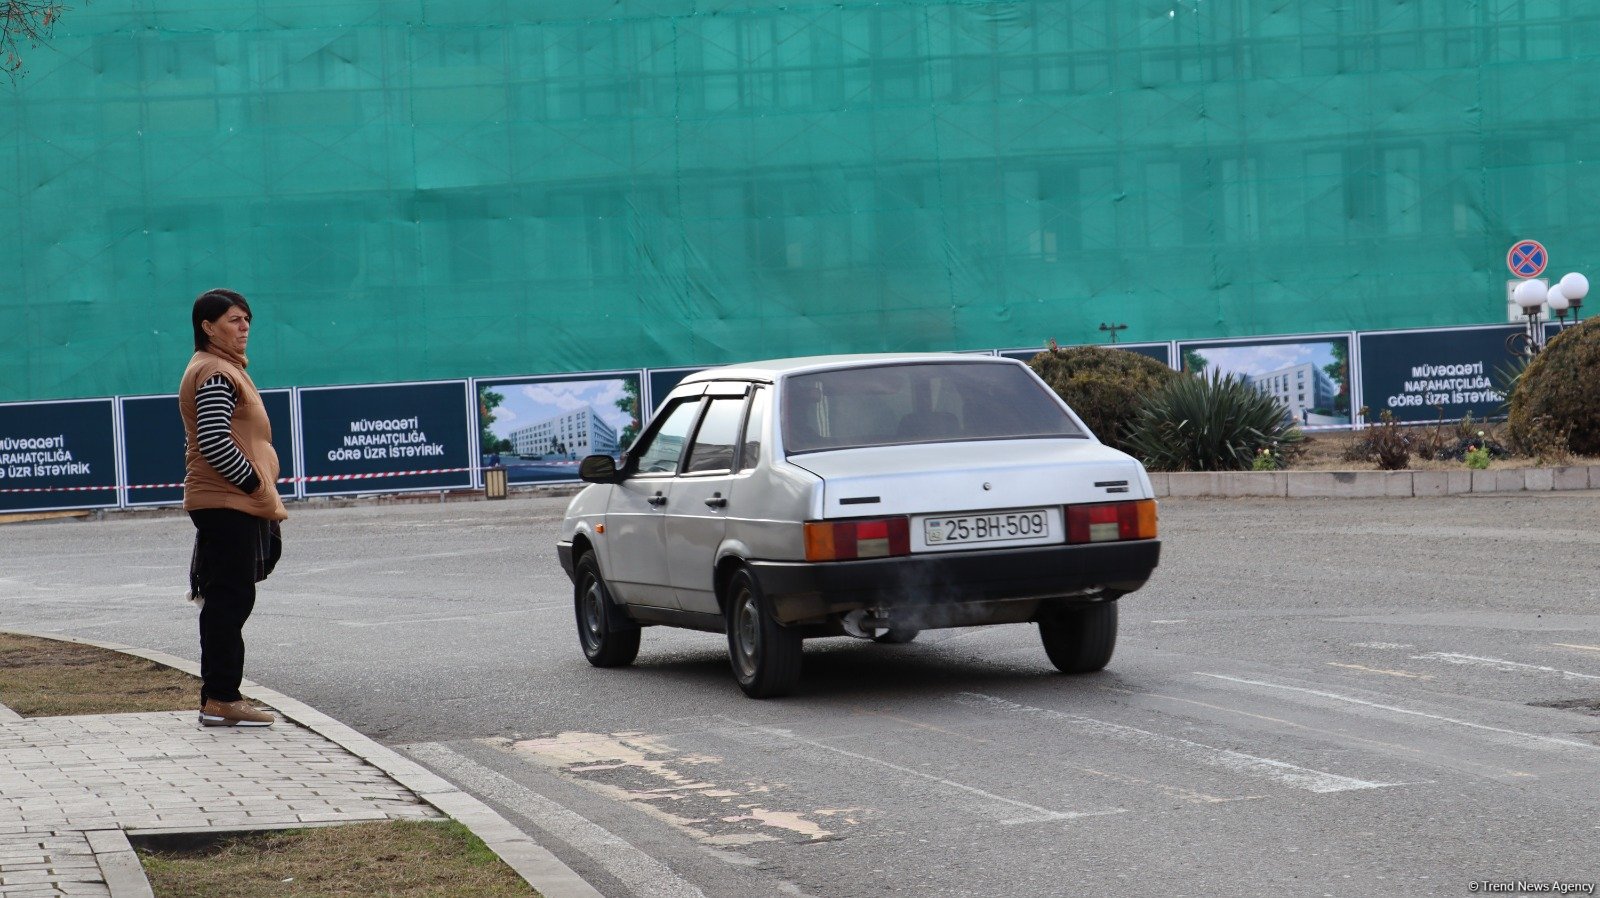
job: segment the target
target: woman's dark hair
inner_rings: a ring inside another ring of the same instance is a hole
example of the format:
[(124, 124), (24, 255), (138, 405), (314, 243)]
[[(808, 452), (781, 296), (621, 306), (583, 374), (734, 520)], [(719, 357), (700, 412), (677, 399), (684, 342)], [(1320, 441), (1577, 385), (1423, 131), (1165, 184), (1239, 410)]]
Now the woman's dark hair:
[(208, 347), (210, 339), (202, 327), (202, 322), (215, 322), (232, 308), (239, 307), (249, 319), (252, 315), (248, 301), (240, 294), (231, 290), (218, 288), (206, 291), (195, 300), (192, 316), (195, 351), (203, 351)]

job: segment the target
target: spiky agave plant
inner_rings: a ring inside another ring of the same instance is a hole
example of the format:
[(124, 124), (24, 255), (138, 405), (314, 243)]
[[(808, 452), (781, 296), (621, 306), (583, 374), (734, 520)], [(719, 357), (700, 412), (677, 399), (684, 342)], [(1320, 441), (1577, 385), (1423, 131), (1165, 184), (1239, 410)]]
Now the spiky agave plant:
[(1260, 449), (1273, 449), (1302, 440), (1302, 435), (1278, 400), (1250, 385), (1243, 377), (1214, 370), (1208, 375), (1177, 377), (1147, 397), (1135, 419), (1128, 440), (1130, 451), (1155, 471), (1199, 471), (1248, 470)]

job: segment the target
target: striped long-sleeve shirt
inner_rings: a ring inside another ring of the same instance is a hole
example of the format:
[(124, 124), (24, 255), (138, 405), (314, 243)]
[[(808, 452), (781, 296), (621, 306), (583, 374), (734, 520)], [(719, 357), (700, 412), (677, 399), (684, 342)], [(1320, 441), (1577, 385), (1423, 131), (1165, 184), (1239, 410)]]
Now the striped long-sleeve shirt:
[(231, 382), (225, 376), (218, 374), (205, 381), (196, 392), (198, 445), (201, 454), (214, 469), (231, 483), (247, 494), (253, 494), (261, 485), (260, 478), (232, 436), (231, 423), (237, 400), (236, 392)]

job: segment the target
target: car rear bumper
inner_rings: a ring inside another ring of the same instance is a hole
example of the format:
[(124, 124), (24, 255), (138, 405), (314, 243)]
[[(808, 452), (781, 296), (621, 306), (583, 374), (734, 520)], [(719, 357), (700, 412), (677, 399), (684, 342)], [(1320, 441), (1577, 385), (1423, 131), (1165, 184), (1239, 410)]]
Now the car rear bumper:
[(868, 608), (897, 609), (1046, 599), (1087, 594), (1095, 591), (1126, 594), (1143, 586), (1159, 562), (1159, 539), (1084, 545), (1066, 545), (942, 553), (824, 563), (753, 561), (748, 564), (773, 605), (775, 616), (784, 623), (815, 620), (839, 613)]

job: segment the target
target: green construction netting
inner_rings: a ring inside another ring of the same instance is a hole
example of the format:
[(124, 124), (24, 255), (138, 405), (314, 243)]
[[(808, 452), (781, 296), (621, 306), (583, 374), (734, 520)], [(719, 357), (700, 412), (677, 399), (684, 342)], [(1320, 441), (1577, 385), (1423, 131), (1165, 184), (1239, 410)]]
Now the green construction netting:
[(0, 91), (0, 401), (170, 391), (189, 350), (188, 304), (204, 287), (231, 285), (257, 306), (252, 351), (262, 386), (635, 368), (838, 351), (1004, 348), (1097, 341), (1100, 322), (1127, 323), (1122, 340), (1143, 341), (1504, 321), (1505, 250), (1518, 237), (1544, 240), (1556, 270), (1600, 270), (1600, 167), (1584, 164), (1600, 136), (1600, 5), (1590, 0), (1087, 0), (794, 3), (722, 0), (308, 2), (92, 0), (66, 12), (52, 46), (32, 52), (24, 79)]

